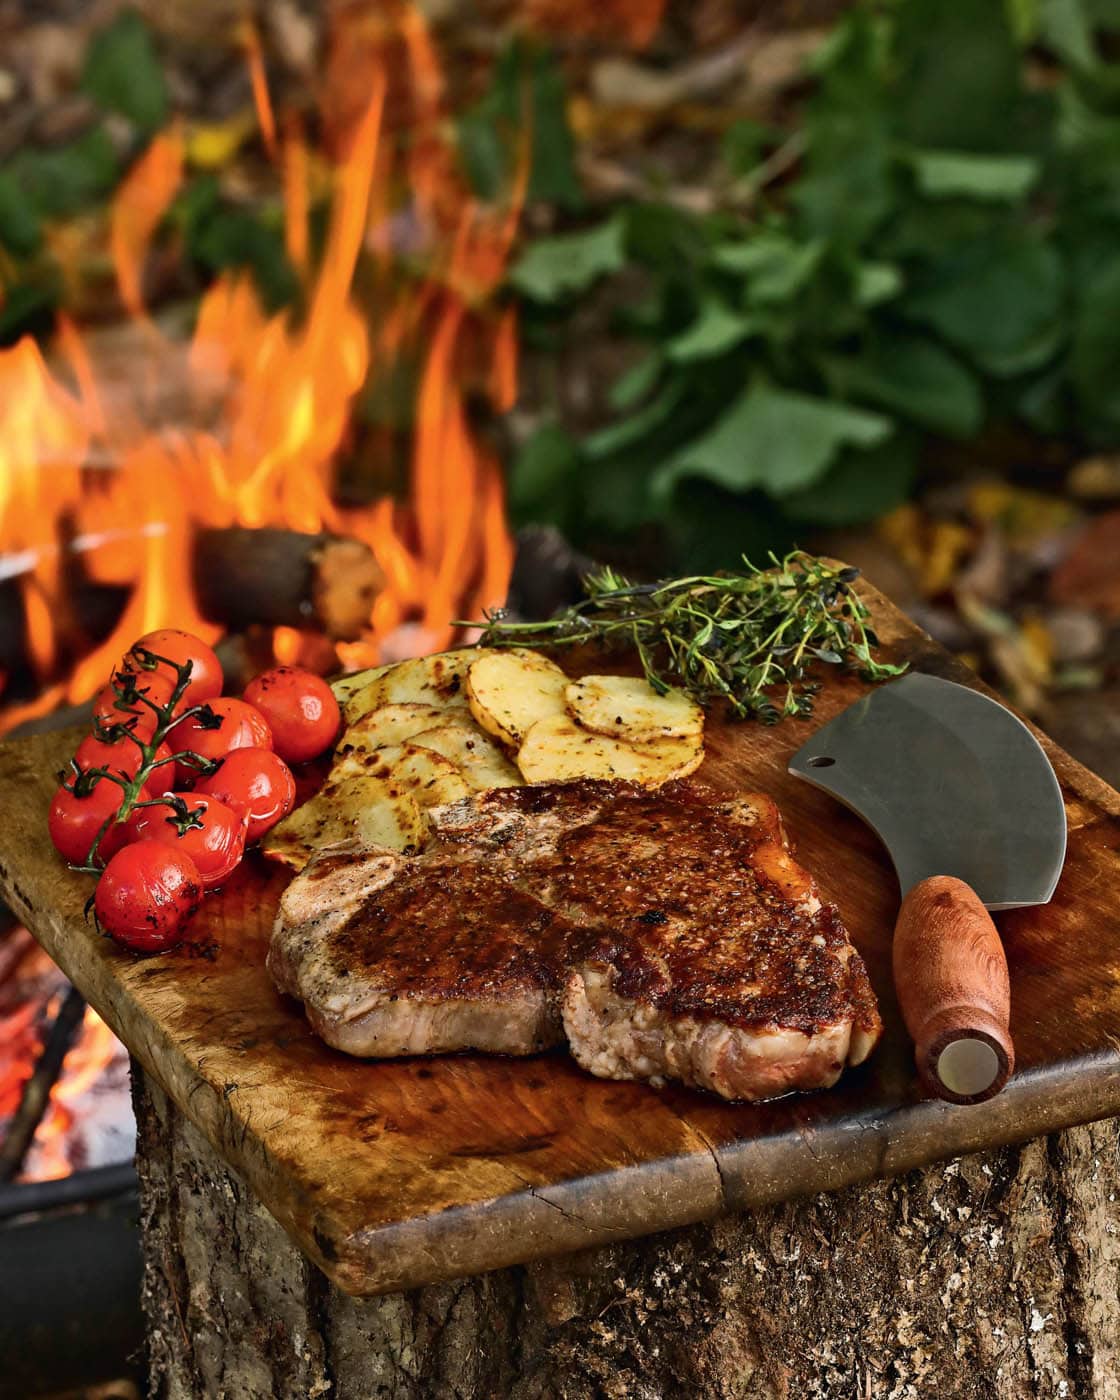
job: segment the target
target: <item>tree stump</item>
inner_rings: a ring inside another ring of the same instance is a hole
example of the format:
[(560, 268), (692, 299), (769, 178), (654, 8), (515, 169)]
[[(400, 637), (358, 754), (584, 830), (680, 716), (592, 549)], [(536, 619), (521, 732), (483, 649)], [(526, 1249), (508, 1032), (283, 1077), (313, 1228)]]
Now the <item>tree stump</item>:
[(902, 1397), (1105, 1400), (1120, 1396), (1120, 1148), (1117, 1119), (931, 1167), (897, 1178), (541, 1263), (383, 1297), (356, 1300), (341, 1293), (310, 1263), (187, 1119), (133, 1063), (145, 1262), (144, 1295), (153, 1396), (255, 1400), (373, 1400), (498, 1400), (675, 1400), (679, 1397), (766, 1400), (898, 1400)]

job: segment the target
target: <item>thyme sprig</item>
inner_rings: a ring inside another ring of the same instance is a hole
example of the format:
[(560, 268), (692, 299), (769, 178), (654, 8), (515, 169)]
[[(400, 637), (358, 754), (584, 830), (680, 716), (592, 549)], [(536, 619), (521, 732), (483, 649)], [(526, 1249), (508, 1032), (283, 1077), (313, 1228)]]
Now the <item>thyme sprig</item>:
[(602, 569), (584, 580), (587, 598), (543, 622), (511, 621), (501, 609), (487, 614), (478, 645), (490, 647), (543, 646), (552, 648), (596, 644), (634, 649), (651, 686), (660, 693), (678, 684), (702, 703), (725, 700), (736, 716), (772, 723), (785, 716), (807, 717), (822, 682), (810, 674), (815, 663), (855, 666), (866, 680), (879, 681), (900, 675), (906, 667), (876, 660), (871, 653), (880, 643), (868, 622), (870, 610), (851, 587), (860, 573), (796, 550), (760, 569), (744, 558), (744, 572), (694, 576), (647, 584), (634, 584), (611, 568)]

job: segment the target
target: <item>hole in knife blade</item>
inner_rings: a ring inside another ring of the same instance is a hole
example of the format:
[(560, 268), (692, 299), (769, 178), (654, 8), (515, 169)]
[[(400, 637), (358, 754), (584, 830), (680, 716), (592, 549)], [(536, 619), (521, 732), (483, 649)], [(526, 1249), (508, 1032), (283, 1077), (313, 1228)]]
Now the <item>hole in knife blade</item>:
[(836, 761), (832, 756), (819, 755), (809, 758), (807, 761), (808, 766), (815, 768), (822, 768), (835, 765)]

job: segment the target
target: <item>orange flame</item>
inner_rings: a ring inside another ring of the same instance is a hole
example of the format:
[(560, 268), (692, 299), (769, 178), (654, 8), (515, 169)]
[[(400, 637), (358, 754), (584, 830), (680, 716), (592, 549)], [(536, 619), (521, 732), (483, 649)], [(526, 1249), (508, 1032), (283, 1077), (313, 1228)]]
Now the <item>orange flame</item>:
[[(528, 139), (522, 142), (510, 197), (503, 209), (484, 208), (470, 193), (459, 169), (438, 55), (419, 9), (399, 2), (339, 8), (325, 92), (324, 130), (336, 160), (329, 181), (329, 214), (320, 255), (311, 252), (312, 169), (319, 170), (295, 116), (278, 123), (269, 97), (259, 36), (251, 26), (243, 34), (262, 137), (277, 163), (285, 204), (285, 247), (305, 286), (302, 313), (266, 314), (247, 275), (224, 273), (204, 295), (185, 360), (147, 318), (142, 279), (151, 241), (183, 179), (184, 140), (176, 127), (156, 137), (121, 186), (111, 214), (110, 247), (122, 303), (152, 341), (136, 379), (150, 384), (187, 369), (193, 422), (145, 426), (141, 401), (107, 404), (93, 358), (73, 325), (61, 320), (55, 349), (77, 392), (67, 390), (30, 339), (0, 354), (0, 555), (19, 579), (30, 658), (45, 689), (35, 707), (85, 699), (100, 685), (134, 637), (156, 626), (180, 625), (213, 641), (221, 630), (200, 614), (190, 573), (194, 530), (234, 525), (346, 531), (370, 544), (387, 579), (362, 640), (337, 649), (345, 666), (375, 661), (391, 631), (414, 623), (433, 648), (454, 640), (454, 618), (502, 600), (511, 563), (500, 466), (471, 423), (467, 391), (504, 413), (516, 397), (516, 322), (487, 308), (509, 259), (528, 182)], [(337, 504), (337, 474), (354, 432), (354, 403), (365, 386), (402, 364), (420, 364), (408, 502), (384, 496), (361, 508)], [(67, 618), (66, 556), (76, 550), (86, 579), (128, 589), (128, 600), (110, 636), (74, 661), (80, 638)], [(364, 250), (378, 269), (374, 317), (355, 300), (353, 279)], [(417, 230), (404, 254), (429, 264), (426, 281), (400, 275), (397, 227)], [(272, 638), (277, 656), (302, 655), (300, 633), (280, 628)], [(0, 728), (27, 714), (26, 707), (8, 707)]]

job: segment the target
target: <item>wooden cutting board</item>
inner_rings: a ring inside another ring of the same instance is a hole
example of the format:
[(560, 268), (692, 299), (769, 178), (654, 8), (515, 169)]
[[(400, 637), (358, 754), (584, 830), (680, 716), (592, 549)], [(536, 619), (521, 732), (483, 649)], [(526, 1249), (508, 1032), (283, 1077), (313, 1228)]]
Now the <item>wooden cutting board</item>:
[[(1018, 1072), (1001, 1095), (982, 1106), (955, 1107), (921, 1096), (890, 986), (889, 947), (898, 896), (896, 882), (877, 838), (826, 795), (786, 775), (786, 760), (810, 732), (864, 692), (854, 677), (830, 676), (810, 721), (710, 725), (703, 777), (728, 788), (766, 791), (778, 800), (801, 859), (835, 902), (870, 969), (887, 1027), (874, 1058), (830, 1091), (759, 1106), (729, 1105), (701, 1093), (595, 1080), (559, 1052), (522, 1060), (475, 1056), (367, 1064), (331, 1051), (311, 1034), (298, 1007), (276, 995), (263, 967), (268, 935), (285, 876), (252, 859), (196, 919), (192, 946), (161, 957), (137, 960), (97, 935), (81, 916), (91, 885), (63, 868), (47, 840), (45, 817), (56, 773), (76, 743), (75, 735), (51, 735), (0, 745), (0, 882), (4, 896), (100, 1014), (306, 1251), (341, 1288), (357, 1295), (392, 1291), (689, 1223), (715, 1215), (907, 1170), (929, 1162), (1120, 1112), (1120, 796), (1046, 740), (1065, 794), (1070, 829), (1067, 865), (1051, 905), (997, 915), (1010, 962)], [(866, 590), (887, 653), (916, 667), (975, 684), (975, 679), (871, 589)]]

